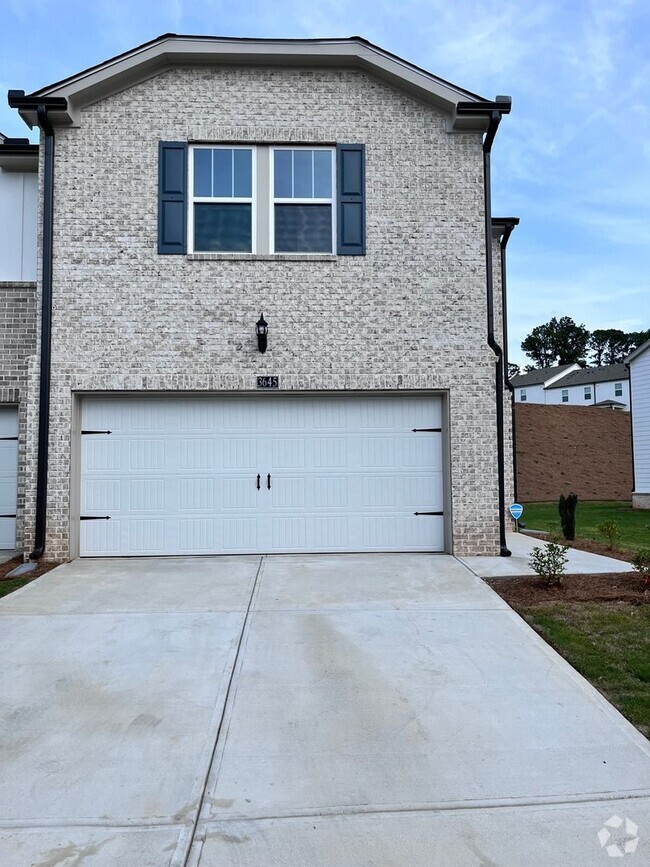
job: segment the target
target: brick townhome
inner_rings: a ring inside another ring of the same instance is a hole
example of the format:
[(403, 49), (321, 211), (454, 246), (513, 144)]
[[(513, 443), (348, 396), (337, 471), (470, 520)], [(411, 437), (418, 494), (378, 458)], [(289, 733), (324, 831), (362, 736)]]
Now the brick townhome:
[[(503, 504), (512, 487), (509, 408), (504, 412), (500, 256), (514, 223), (489, 214), (489, 152), (500, 118), (511, 109), (508, 98), (486, 101), (361, 40), (245, 40), (167, 35), (31, 95), (11, 90), (10, 102), (30, 126), (40, 125), (38, 330), (40, 350), (20, 374), (20, 483), (26, 502), (18, 511), (18, 546), (38, 556), (324, 551), (452, 551), (505, 554)], [(266, 351), (256, 332), (261, 312), (268, 327)]]

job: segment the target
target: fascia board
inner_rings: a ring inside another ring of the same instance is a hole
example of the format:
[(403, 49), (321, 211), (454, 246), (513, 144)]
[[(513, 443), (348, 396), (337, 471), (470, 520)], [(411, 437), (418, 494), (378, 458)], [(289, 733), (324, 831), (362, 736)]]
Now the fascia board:
[(581, 369), (578, 364), (573, 364), (565, 370), (544, 381), (543, 388), (546, 389), (550, 387), (555, 383), (570, 373)]
[[(33, 96), (62, 96), (69, 101), (69, 110), (66, 116), (50, 116), (54, 123), (74, 123), (77, 110), (109, 95), (123, 90), (177, 65), (207, 64), (325, 67), (352, 67), (360, 68), (452, 116), (459, 101), (481, 101), (481, 97), (467, 92), (375, 47), (357, 40), (326, 40), (315, 42), (276, 40), (263, 41), (203, 39), (199, 37), (167, 37), (154, 44), (149, 44), (97, 67), (35, 92)], [(463, 128), (470, 130), (483, 130), (487, 119), (480, 117), (463, 118)], [(34, 112), (25, 111), (22, 115), (29, 125), (35, 124)]]

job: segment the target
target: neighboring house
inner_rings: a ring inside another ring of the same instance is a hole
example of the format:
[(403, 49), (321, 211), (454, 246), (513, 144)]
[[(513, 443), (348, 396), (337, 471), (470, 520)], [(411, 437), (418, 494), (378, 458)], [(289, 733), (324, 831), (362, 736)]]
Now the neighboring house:
[(633, 475), (633, 483), (632, 504), (634, 508), (650, 509), (650, 341), (646, 341), (626, 358), (625, 363), (629, 371), (630, 379), (632, 427)]
[(629, 374), (623, 363), (599, 367), (588, 367), (565, 374), (561, 379), (548, 386), (546, 402), (550, 404), (566, 404), (584, 406), (591, 405), (623, 410), (629, 410)]
[(10, 91), (9, 100), (29, 125), (41, 127), (43, 194), (39, 212), (42, 251), (40, 351), (20, 372), (21, 476), (26, 508), (19, 507), (18, 545), (34, 557), (341, 551), (454, 551), (459, 554), (505, 552), (505, 499), (511, 497), (510, 413), (504, 413), (503, 326), (499, 286), (505, 245), (515, 219), (492, 222), (485, 208), (490, 149), (501, 117), (511, 109), (507, 96), (488, 102), (358, 38), (331, 40), (257, 40), (167, 35), (37, 92)]
[(595, 405), (608, 408), (625, 410), (629, 409), (629, 379), (628, 372), (624, 364), (581, 368), (577, 364), (538, 369), (512, 378), (511, 383), (515, 390), (515, 401), (522, 402), (548, 404), (567, 404), (575, 406)]
[(26, 397), (27, 360), (36, 350), (37, 199), (38, 179), (38, 146), (30, 144), (27, 139), (13, 139), (0, 134), (0, 549), (14, 548), (16, 537), (16, 515), (24, 506), (24, 485), (19, 479), (19, 463), (24, 464), (25, 430), (20, 441), (22, 461), (19, 461), (19, 402)]
[(536, 369), (513, 377), (509, 381), (515, 390), (515, 402), (539, 403), (543, 404), (547, 402), (546, 395), (546, 389), (567, 374), (580, 369), (579, 365), (573, 364)]

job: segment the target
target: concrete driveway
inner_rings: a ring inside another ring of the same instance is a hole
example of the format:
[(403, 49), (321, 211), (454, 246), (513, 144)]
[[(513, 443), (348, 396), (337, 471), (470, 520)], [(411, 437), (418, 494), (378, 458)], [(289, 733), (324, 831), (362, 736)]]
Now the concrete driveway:
[(0, 725), (0, 864), (10, 867), (181, 867), (314, 867), (412, 867), (490, 865), (594, 865), (611, 863), (596, 834), (615, 815), (605, 845), (622, 847), (638, 824), (639, 843), (629, 863), (650, 864), (650, 744), (544, 643), (465, 564), (443, 555), (341, 555), (78, 561), (61, 567), (0, 603)]

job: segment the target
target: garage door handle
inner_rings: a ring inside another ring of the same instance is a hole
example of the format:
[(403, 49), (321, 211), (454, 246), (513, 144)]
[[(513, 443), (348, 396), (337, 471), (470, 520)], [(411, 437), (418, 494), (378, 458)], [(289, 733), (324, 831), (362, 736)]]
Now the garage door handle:
[(267, 474), (267, 489), (270, 490), (271, 488), (271, 473)]
[(261, 478), (260, 474), (257, 474), (257, 489), (259, 492), (260, 488), (260, 478)]

